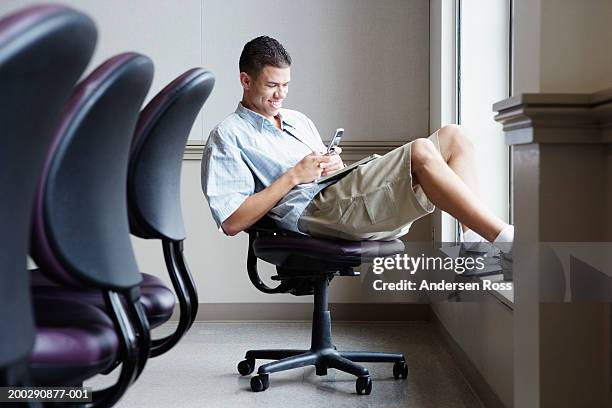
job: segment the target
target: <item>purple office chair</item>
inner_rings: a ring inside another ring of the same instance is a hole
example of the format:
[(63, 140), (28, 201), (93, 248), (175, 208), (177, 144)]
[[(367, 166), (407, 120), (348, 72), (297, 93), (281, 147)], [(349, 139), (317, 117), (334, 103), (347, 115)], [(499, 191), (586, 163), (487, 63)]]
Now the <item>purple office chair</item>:
[[(189, 329), (197, 313), (198, 301), (196, 288), (182, 253), (182, 242), (185, 238), (180, 199), (180, 180), (185, 144), (194, 121), (213, 88), (214, 78), (211, 73), (200, 68), (195, 68), (184, 73), (169, 84), (152, 99), (140, 115), (132, 144), (128, 176), (128, 204), (130, 228), (133, 234), (145, 239), (160, 239), (168, 271), (179, 300), (180, 314), (179, 324), (173, 334), (152, 341), (151, 356), (155, 357), (171, 349)], [(141, 294), (140, 301), (143, 305), (151, 328), (158, 327), (170, 318), (175, 305), (174, 295), (157, 277), (142, 273), (143, 281), (140, 286)], [(60, 286), (43, 276), (39, 271), (33, 271), (33, 292), (35, 297), (76, 298), (89, 304), (104, 308), (104, 300), (98, 292), (75, 291), (72, 287)]]
[[(134, 53), (124, 53), (107, 60), (78, 85), (64, 110), (61, 122), (55, 133), (39, 182), (34, 208), (31, 253), (42, 274), (59, 284), (86, 291), (101, 291), (106, 307), (106, 313), (74, 296), (74, 308), (53, 294), (47, 296), (34, 291), (37, 326), (41, 335), (37, 337), (30, 365), (34, 381), (42, 385), (75, 385), (97, 373), (108, 370), (115, 361), (122, 361), (121, 371), (116, 384), (104, 390), (94, 392), (92, 407), (111, 406), (118, 401), (143, 368), (150, 352), (150, 336), (148, 324), (140, 299), (140, 284), (142, 280), (134, 256), (130, 239), (126, 193), (130, 147), (139, 111), (152, 81), (153, 65), (147, 57)], [(65, 343), (74, 344), (70, 350), (63, 350)]]
[(172, 334), (162, 338), (153, 340), (151, 355), (157, 356), (171, 349), (186, 332), (195, 320), (198, 308), (198, 299), (196, 287), (183, 255), (183, 242), (186, 237), (181, 208), (180, 181), (185, 145), (194, 122), (198, 114), (214, 87), (214, 76), (210, 72), (200, 68), (194, 68), (181, 75), (170, 83), (151, 100), (141, 114), (136, 129), (131, 156), (128, 177), (128, 203), (131, 233), (143, 239), (161, 239), (166, 266), (179, 301), (180, 316), (177, 328)]
[(90, 18), (67, 7), (46, 5), (27, 8), (0, 19), (0, 195), (0, 223), (3, 232), (0, 247), (0, 364), (0, 386), (22, 386), (31, 385), (27, 360), (33, 347), (35, 335), (29, 287), (29, 278), (26, 272), (26, 259), (30, 228), (30, 218), (36, 183), (44, 160), (44, 154), (60, 116), (63, 105), (69, 97), (73, 86), (86, 67), (93, 53), (97, 36), (95, 25)]
[[(330, 281), (336, 276), (356, 276), (360, 275), (353, 268), (376, 257), (382, 257), (401, 253), (405, 250), (402, 241), (364, 241), (360, 242), (319, 239), (279, 230), (271, 219), (265, 217), (249, 230), (249, 245), (247, 263), (247, 269), (251, 281), (257, 289), (265, 293), (290, 293), (297, 296), (314, 294), (314, 306), (311, 345), (310, 349), (294, 350), (296, 349), (251, 350), (246, 352), (245, 359), (238, 364), (238, 370), (241, 375), (248, 375), (254, 371), (256, 359), (269, 359), (277, 361), (260, 366), (257, 375), (251, 378), (250, 384), (253, 391), (258, 392), (266, 390), (269, 386), (269, 374), (310, 365), (315, 365), (317, 375), (327, 375), (327, 368), (334, 368), (357, 376), (356, 389), (358, 394), (371, 394), (372, 384), (368, 370), (356, 362), (385, 362), (394, 363), (393, 374), (395, 379), (407, 377), (407, 367), (404, 355), (399, 353), (365, 352), (348, 352), (338, 351), (333, 343), (331, 333), (331, 317), (328, 307), (328, 290)], [(275, 265), (278, 274), (271, 279), (281, 281), (277, 287), (269, 287), (259, 277), (257, 267), (258, 258)]]

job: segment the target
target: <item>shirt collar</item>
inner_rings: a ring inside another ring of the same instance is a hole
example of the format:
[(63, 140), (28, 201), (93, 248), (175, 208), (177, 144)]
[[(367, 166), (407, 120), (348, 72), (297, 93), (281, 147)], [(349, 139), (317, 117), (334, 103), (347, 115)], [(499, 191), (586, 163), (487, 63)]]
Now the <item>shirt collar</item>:
[[(274, 127), (270, 120), (266, 118), (262, 115), (251, 110), (243, 106), (241, 102), (239, 102), (235, 113), (247, 121), (260, 132), (263, 130), (263, 126), (265, 122), (269, 123)], [(278, 116), (281, 120), (281, 127), (283, 130), (285, 125), (295, 129), (295, 126), (282, 115), (282, 109)]]

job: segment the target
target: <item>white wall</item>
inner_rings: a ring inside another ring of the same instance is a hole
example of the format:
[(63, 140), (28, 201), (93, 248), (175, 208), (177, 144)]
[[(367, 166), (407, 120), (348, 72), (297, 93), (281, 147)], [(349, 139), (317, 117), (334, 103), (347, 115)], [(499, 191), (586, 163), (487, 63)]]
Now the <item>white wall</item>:
[(609, 46), (612, 36), (612, 3), (606, 0), (587, 0), (578, 2), (573, 0), (515, 0), (517, 26), (515, 44), (515, 94), (527, 92), (574, 93), (589, 93), (612, 87), (612, 50)]
[[(154, 61), (155, 71), (153, 83), (145, 103), (162, 88), (173, 79), (190, 68), (202, 65), (202, 51), (199, 39), (201, 35), (201, 23), (200, 18), (201, 0), (181, 0), (179, 8), (175, 2), (161, 1), (131, 0), (127, 1), (117, 0), (58, 0), (57, 3), (70, 6), (91, 16), (98, 27), (98, 41), (94, 56), (85, 74), (86, 75), (105, 60), (114, 55), (122, 52), (135, 51), (150, 57)], [(25, 6), (43, 3), (39, 0), (1, 0), (0, 5), (0, 15)], [(195, 123), (190, 138), (201, 139), (203, 132), (201, 116)]]
[(589, 93), (598, 91), (612, 86), (612, 49), (610, 45), (612, 38), (612, 2), (605, 0), (584, 0), (579, 2), (571, 0), (541, 0), (541, 28), (540, 32), (541, 54), (540, 92), (580, 92)]
[[(238, 58), (245, 42), (257, 36), (266, 34), (275, 37), (285, 45), (293, 59), (291, 92), (285, 106), (303, 111), (315, 121), (324, 139), (329, 139), (334, 128), (344, 127), (346, 140), (401, 140), (428, 136), (428, 0), (340, 0), (294, 1), (268, 0), (255, 2), (246, 0), (184, 0), (173, 2), (158, 0), (65, 0), (61, 2), (92, 15), (99, 29), (99, 43), (90, 69), (114, 54), (125, 51), (138, 51), (152, 58), (157, 69), (149, 98), (179, 74), (194, 66), (205, 66), (217, 75), (217, 85), (204, 112), (190, 136), (191, 141), (205, 141), (211, 128), (235, 109), (241, 95), (238, 79)], [(36, 0), (3, 0), (0, 4), (0, 14), (28, 5), (40, 3)]]
[(513, 58), (513, 95), (518, 95), (527, 92), (540, 92), (540, 83), (539, 79), (541, 62), (540, 59), (540, 7), (541, 0), (514, 0), (514, 5)]
[(291, 87), (285, 106), (300, 110), (312, 118), (324, 139), (330, 139), (332, 131), (338, 127), (346, 128), (345, 140), (401, 140), (428, 136), (428, 4), (427, 0), (338, 0), (324, 1), (294, 0), (289, 2), (281, 0), (269, 0), (257, 2), (246, 0), (234, 0), (230, 2), (223, 0), (204, 0), (204, 61), (218, 76), (217, 88), (211, 98), (210, 113), (204, 120), (204, 129), (210, 129), (235, 108), (242, 95), (238, 80), (238, 59), (243, 46), (250, 39), (265, 34), (275, 37), (286, 47), (293, 59)]

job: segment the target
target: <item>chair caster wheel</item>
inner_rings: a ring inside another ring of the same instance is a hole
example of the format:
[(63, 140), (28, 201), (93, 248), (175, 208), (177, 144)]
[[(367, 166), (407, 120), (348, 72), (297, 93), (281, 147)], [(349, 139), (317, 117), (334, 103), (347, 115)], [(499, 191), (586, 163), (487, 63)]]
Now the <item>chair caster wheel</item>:
[(237, 369), (240, 374), (240, 375), (245, 376), (250, 374), (254, 371), (255, 365), (255, 360), (251, 359), (247, 359), (242, 361), (237, 365)]
[(402, 362), (396, 362), (393, 367), (393, 375), (395, 379), (399, 379), (401, 377), (402, 379), (406, 379), (408, 374), (408, 367), (405, 361), (400, 361)]
[(269, 386), (269, 375), (267, 374), (261, 374), (251, 378), (250, 384), (253, 392), (258, 392), (265, 391)]
[(356, 381), (356, 390), (357, 394), (362, 395), (362, 394), (369, 395), (370, 395), (372, 388), (372, 382), (370, 377), (366, 377), (358, 377)]

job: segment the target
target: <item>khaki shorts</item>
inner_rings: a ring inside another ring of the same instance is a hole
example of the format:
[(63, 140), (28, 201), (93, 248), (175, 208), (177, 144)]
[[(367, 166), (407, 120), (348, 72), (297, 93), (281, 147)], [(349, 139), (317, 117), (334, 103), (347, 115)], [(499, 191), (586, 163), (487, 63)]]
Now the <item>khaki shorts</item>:
[[(300, 230), (316, 237), (329, 237), (353, 240), (389, 240), (405, 235), (414, 221), (434, 211), (435, 207), (427, 197), (419, 185), (412, 187), (411, 160), (411, 141), (376, 159), (358, 167), (336, 183), (326, 188), (315, 197), (307, 207), (300, 218), (299, 225)], [(440, 151), (437, 131), (428, 137)]]

